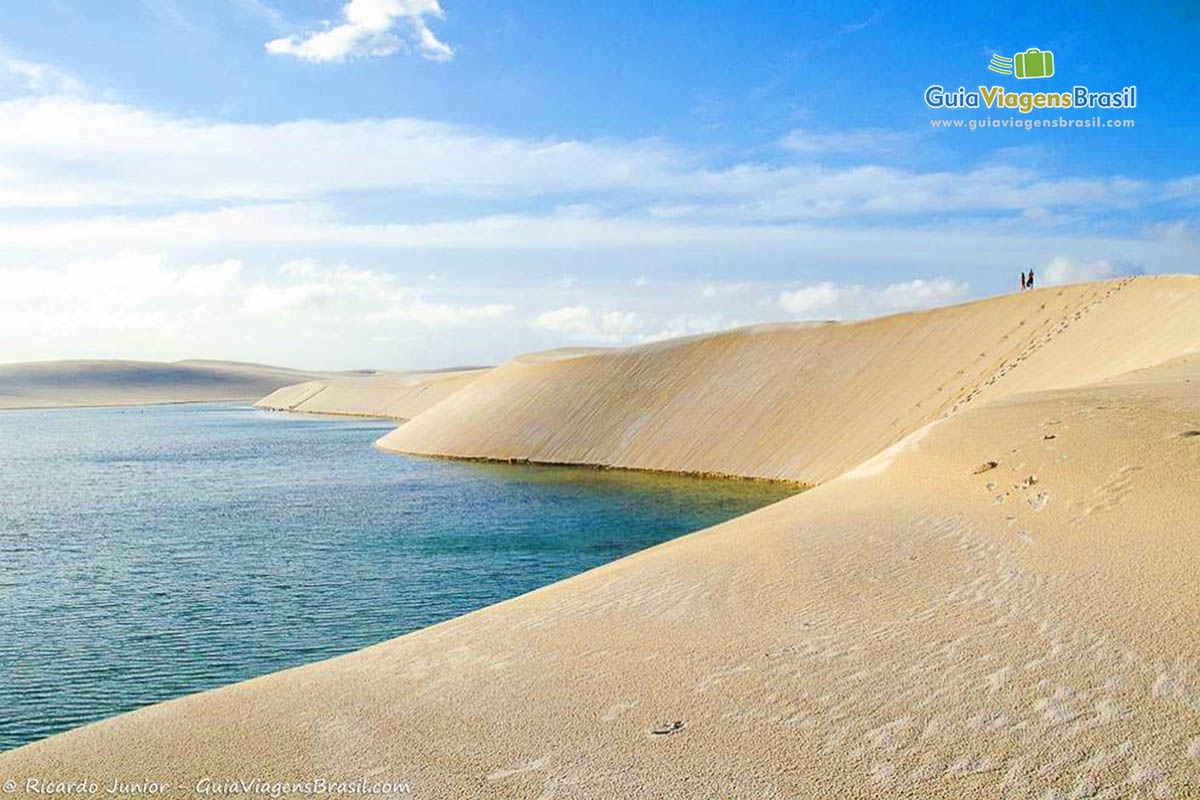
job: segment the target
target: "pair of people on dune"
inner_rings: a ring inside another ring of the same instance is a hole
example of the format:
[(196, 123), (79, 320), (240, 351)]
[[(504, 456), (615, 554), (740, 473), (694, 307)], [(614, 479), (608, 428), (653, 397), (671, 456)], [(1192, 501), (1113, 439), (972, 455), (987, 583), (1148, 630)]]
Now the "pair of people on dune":
[(1027, 275), (1023, 271), (1020, 273), (1021, 289), (1024, 290), (1033, 288), (1034, 284), (1034, 271), (1031, 267)]

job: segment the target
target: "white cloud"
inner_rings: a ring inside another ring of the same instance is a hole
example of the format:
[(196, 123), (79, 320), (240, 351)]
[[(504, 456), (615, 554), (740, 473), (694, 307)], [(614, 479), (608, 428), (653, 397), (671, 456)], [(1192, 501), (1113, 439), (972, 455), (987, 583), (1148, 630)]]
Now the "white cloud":
[(438, 38), (428, 26), (426, 17), (443, 18), (445, 13), (437, 0), (349, 0), (342, 9), (343, 23), (306, 35), (277, 38), (266, 43), (266, 50), (272, 54), (292, 56), (316, 63), (340, 62), (353, 58), (377, 57), (391, 55), (405, 48), (405, 42), (394, 30), (404, 23), (409, 27), (408, 37), (426, 60), (445, 61), (454, 57), (454, 49)]
[(596, 311), (586, 306), (578, 305), (544, 312), (534, 317), (530, 322), (533, 327), (565, 335), (574, 340), (604, 343), (613, 343), (625, 340), (637, 331), (638, 316), (635, 312), (615, 310)]
[(1200, 233), (1195, 224), (1187, 220), (1179, 219), (1179, 220), (1149, 223), (1144, 227), (1144, 231), (1147, 236), (1169, 243), (1186, 246), (1193, 246), (1200, 242)]
[[(1092, 281), (1114, 277), (1115, 269), (1109, 261), (1103, 259), (1087, 260), (1080, 260), (1065, 256), (1056, 256), (1042, 266), (1040, 270), (1042, 277), (1040, 282), (1050, 285), (1054, 285)], [(1037, 279), (1037, 272), (1035, 272), (1035, 282)]]
[(0, 89), (7, 83), (13, 85), (19, 93), (46, 94), (62, 93), (67, 94), (80, 94), (86, 89), (84, 83), (70, 74), (51, 65), (20, 59), (0, 49)]
[[(498, 358), (571, 340), (625, 344), (783, 317), (855, 317), (966, 299), (968, 277), (978, 292), (1011, 289), (1011, 264), (1041, 264), (1049, 253), (1071, 253), (1073, 274), (1089, 264), (1144, 264), (1153, 271), (1194, 271), (1199, 243), (1189, 224), (1150, 221), (1188, 219), (1196, 180), (1050, 177), (1027, 165), (991, 164), (924, 172), (859, 162), (845, 167), (747, 162), (710, 166), (706, 154), (660, 142), (519, 137), (421, 119), (304, 120), (274, 124), (227, 123), (72, 97), (53, 73), (23, 64), (0, 72), (48, 94), (0, 102), (0, 272), (0, 348), (22, 357), (83, 355), (79, 347), (104, 347), (107, 354), (147, 356), (145, 331), (164, 330), (163, 347), (185, 356), (187, 331), (206, 331), (217, 356), (310, 363), (310, 353), (329, 353), (333, 364), (351, 350), (301, 346), (309, 341), (394, 342), (395, 350), (352, 349), (360, 365), (401, 366), (410, 346), (423, 366)], [(36, 322), (40, 351), (4, 325), (21, 315)], [(807, 140), (801, 149), (846, 148), (864, 134), (852, 131), (838, 140)], [(167, 254), (95, 257), (130, 246)], [(812, 276), (807, 287), (769, 281), (784, 274)], [(463, 337), (429, 335), (443, 325), (470, 326)], [(409, 273), (426, 294), (383, 270)], [(953, 275), (956, 279), (899, 281), (913, 275)], [(343, 258), (372, 268), (329, 267)], [(440, 274), (435, 294), (424, 275)], [(263, 267), (296, 258), (280, 271)], [(58, 312), (78, 305), (77, 318)], [(71, 339), (57, 329), (86, 333)]]
[(704, 167), (701, 156), (654, 141), (587, 141), (507, 137), (465, 126), (406, 118), (335, 121), (309, 120), (271, 124), (229, 123), (157, 113), (119, 104), (52, 95), (0, 101), (0, 172), (14, 176), (0, 185), (0, 207), (135, 206), (187, 201), (204, 202), (298, 200), (351, 191), (390, 191), (499, 204), (522, 198), (554, 198), (561, 217), (593, 218), (614, 207), (647, 220), (671, 222), (774, 222), (947, 214), (1009, 212), (1014, 218), (1031, 207), (1091, 214), (1139, 206), (1165, 191), (1165, 183), (1116, 177), (1049, 179), (1032, 169), (990, 164), (961, 171), (920, 172), (868, 165), (831, 168), (813, 164), (776, 166), (746, 162), (716, 169)]
[(859, 318), (888, 313), (935, 306), (966, 299), (969, 293), (969, 284), (943, 278), (928, 281), (919, 279), (877, 288), (856, 284), (837, 284), (827, 281), (779, 293), (778, 306), (801, 319), (834, 319)]
[[(401, 284), (394, 275), (342, 265), (330, 267), (306, 260), (290, 262), (271, 272), (255, 275), (238, 259), (177, 266), (163, 253), (128, 252), (79, 258), (59, 268), (0, 267), (0, 361), (24, 360), (29, 354), (92, 356), (112, 355), (173, 358), (209, 353), (246, 352), (248, 336), (269, 353), (269, 360), (336, 363), (346, 357), (330, 344), (341, 337), (365, 341), (376, 337), (429, 336), (429, 332), (503, 318), (515, 309), (511, 304), (491, 302), (446, 303)], [(19, 342), (22, 352), (6, 352)]]
[(232, 199), (272, 200), (303, 198), (346, 190), (393, 190), (454, 197), (499, 199), (598, 190), (630, 190), (677, 181), (678, 162), (668, 149), (656, 143), (611, 143), (513, 138), (488, 134), (463, 126), (403, 118), (333, 122), (312, 120), (275, 124), (226, 123), (161, 114), (117, 104), (58, 96), (30, 97), (0, 102), (0, 168), (11, 168), (19, 178), (0, 187), (0, 206), (138, 205), (185, 200), (216, 201)]
[(638, 341), (657, 341), (720, 331), (740, 326), (747, 323), (721, 314), (677, 313), (666, 316), (658, 329), (638, 335)]
[(866, 129), (825, 132), (817, 132), (799, 129), (795, 129), (786, 134), (779, 142), (784, 149), (803, 154), (845, 153), (850, 154), (875, 154), (896, 149), (914, 141), (916, 137), (912, 133), (886, 130)]

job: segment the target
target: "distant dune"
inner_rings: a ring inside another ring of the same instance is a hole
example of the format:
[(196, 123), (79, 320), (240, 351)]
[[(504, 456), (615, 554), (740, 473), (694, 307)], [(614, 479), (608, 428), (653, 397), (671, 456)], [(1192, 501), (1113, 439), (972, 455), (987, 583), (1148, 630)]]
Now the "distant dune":
[(255, 400), (280, 387), (327, 374), (262, 365), (212, 361), (183, 361), (170, 363), (110, 360), (74, 360), (7, 364), (0, 365), (0, 409), (55, 407), (128, 405), (225, 400)]
[(174, 782), (164, 797), (194, 797), (198, 780), (313, 777), (407, 781), (413, 797), (594, 798), (891, 798), (1200, 797), (1200, 278), (1143, 278), (1045, 290), (861, 323), (758, 328), (606, 353), (515, 360), (478, 377), (384, 439), (389, 448), (455, 455), (596, 463), (809, 480), (821, 485), (788, 500), (503, 603), (355, 653), (136, 711), (0, 755), (3, 777), (88, 776), (100, 782), (153, 772)]
[(466, 368), (453, 370), (422, 372), (383, 372), (366, 375), (341, 376), (286, 386), (259, 400), (256, 405), (262, 408), (310, 413), (371, 416), (406, 420), (414, 417), (475, 380), (486, 372), (488, 368)]

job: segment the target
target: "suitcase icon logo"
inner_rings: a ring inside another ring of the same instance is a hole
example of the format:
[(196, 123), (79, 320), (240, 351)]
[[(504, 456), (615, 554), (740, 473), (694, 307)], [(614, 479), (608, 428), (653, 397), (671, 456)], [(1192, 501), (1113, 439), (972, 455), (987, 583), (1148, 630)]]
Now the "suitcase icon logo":
[(1024, 52), (1015, 54), (1013, 58), (997, 55), (993, 55), (988, 66), (989, 70), (1002, 74), (1013, 75), (1019, 79), (1046, 78), (1054, 75), (1054, 59), (1052, 51), (1044, 51), (1037, 48), (1030, 48)]

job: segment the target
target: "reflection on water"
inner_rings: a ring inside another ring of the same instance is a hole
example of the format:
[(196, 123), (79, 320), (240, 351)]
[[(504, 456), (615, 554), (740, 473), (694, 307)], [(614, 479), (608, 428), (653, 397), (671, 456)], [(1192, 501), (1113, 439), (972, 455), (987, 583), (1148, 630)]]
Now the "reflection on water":
[(796, 490), (785, 486), (588, 469), (473, 463), (401, 457), (380, 452), (370, 444), (392, 426), (386, 422), (283, 415), (215, 404), (140, 408), (2, 412), (0, 421), (0, 749), (7, 749), (83, 723), (165, 699), (350, 651), (505, 599), (785, 497)]

